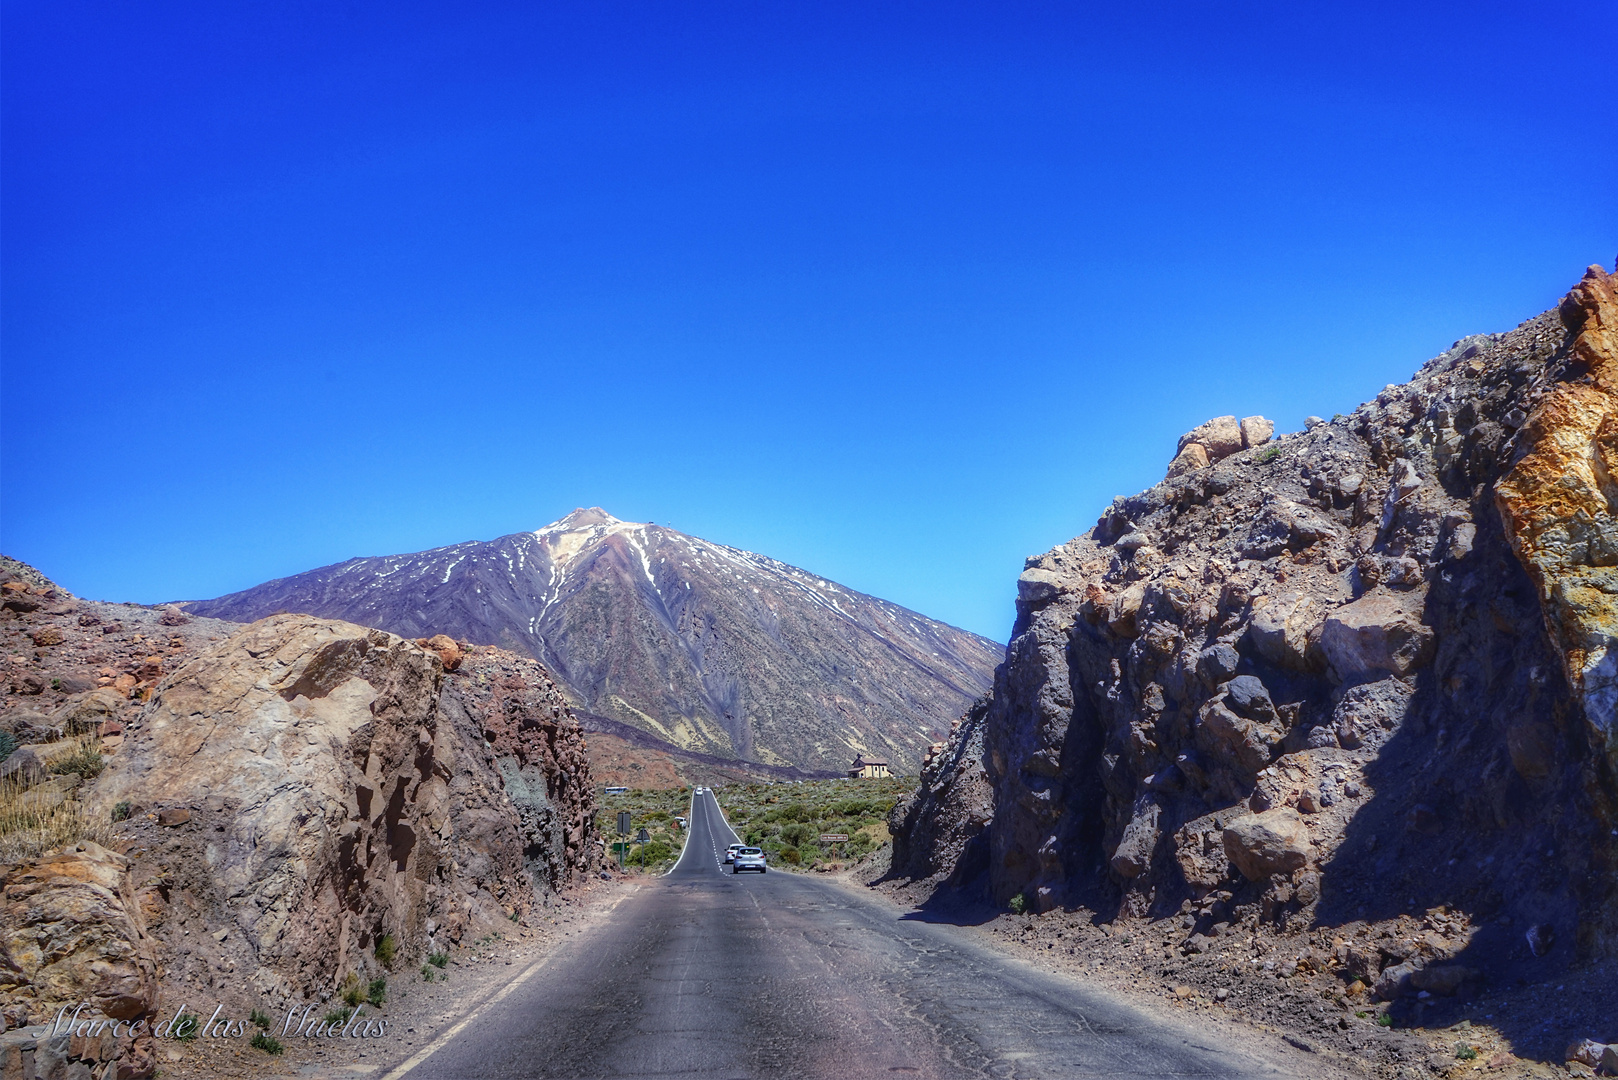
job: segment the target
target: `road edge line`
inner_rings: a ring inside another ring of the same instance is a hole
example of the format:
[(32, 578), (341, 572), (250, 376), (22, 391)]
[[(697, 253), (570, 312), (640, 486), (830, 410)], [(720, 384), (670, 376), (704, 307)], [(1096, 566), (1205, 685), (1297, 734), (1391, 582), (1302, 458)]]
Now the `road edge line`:
[[(513, 981), (477, 1006), (463, 1018), (407, 1060), (381, 1076), (378, 1080), (398, 1080), (417, 1068), (456, 1036), (486, 1009), (498, 1003), (521, 986), (553, 959), (555, 954), (551, 953), (538, 959)], [(629, 894), (625, 893), (616, 899), (603, 915), (609, 914)]]

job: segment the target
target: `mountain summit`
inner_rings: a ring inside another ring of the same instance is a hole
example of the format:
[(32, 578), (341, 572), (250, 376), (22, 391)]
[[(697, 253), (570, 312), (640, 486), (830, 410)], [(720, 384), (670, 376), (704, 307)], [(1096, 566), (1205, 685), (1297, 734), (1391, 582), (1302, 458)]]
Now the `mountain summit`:
[(409, 636), (441, 634), (530, 654), (548, 665), (581, 712), (629, 726), (677, 749), (733, 760), (814, 770), (841, 770), (855, 755), (887, 759), (897, 769), (911, 772), (967, 706), (988, 689), (1004, 649), (993, 642), (758, 554), (708, 542), (655, 524), (623, 522), (597, 507), (581, 508), (536, 531), (402, 555), (358, 558), (187, 606), (197, 614), (248, 622), (283, 610), (339, 618)]

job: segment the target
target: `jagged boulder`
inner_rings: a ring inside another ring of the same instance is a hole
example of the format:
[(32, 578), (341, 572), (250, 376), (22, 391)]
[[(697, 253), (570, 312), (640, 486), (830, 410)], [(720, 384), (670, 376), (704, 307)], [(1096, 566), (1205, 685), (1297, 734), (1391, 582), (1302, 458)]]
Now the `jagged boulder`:
[(1231, 861), (1249, 881), (1263, 881), (1274, 875), (1284, 875), (1303, 868), (1310, 862), (1314, 848), (1304, 821), (1294, 809), (1284, 807), (1236, 818), (1225, 826), (1223, 836), (1224, 850)]
[(1383, 675), (1404, 675), (1430, 661), (1435, 648), (1435, 632), (1420, 621), (1425, 591), (1402, 592), (1376, 591), (1333, 611), (1325, 618), (1320, 637), (1321, 650), (1334, 675), (1341, 681)]
[(159, 1000), (155, 945), (148, 934), (142, 911), (130, 890), (127, 859), (86, 840), (26, 862), (0, 866), (0, 985), (8, 1000), (26, 999), (35, 1009), (88, 1000), (101, 1015), (129, 1020), (153, 1012)]

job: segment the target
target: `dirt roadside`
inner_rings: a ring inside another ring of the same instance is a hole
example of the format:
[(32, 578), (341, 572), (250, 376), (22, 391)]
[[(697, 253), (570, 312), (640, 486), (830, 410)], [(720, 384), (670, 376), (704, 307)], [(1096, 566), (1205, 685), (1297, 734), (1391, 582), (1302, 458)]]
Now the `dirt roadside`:
[(1372, 1077), (1381, 1080), (1473, 1076), (1519, 1080), (1595, 1076), (1595, 1071), (1576, 1062), (1562, 1063), (1564, 1048), (1611, 1026), (1618, 993), (1618, 968), (1590, 964), (1543, 985), (1483, 986), (1451, 998), (1422, 996), (1413, 1007), (1375, 1001), (1369, 988), (1345, 979), (1334, 959), (1358, 936), (1371, 937), (1390, 949), (1431, 930), (1428, 924), (1446, 918), (1441, 912), (1404, 920), (1409, 925), (1321, 928), (1293, 934), (1232, 934), (1202, 942), (1200, 952), (1185, 951), (1187, 931), (1181, 919), (1102, 921), (1085, 909), (1018, 914), (960, 901), (941, 901), (925, 883), (882, 882), (882, 853), (833, 878), (846, 887), (883, 898), (899, 910), (956, 926), (980, 944), (1047, 970), (1074, 977), (1158, 1014), (1171, 1016), (1286, 1054), (1302, 1076)]
[[(366, 1005), (361, 1015), (387, 1021), (386, 1035), (371, 1039), (299, 1037), (296, 1032), (282, 1033), (286, 1014), (274, 1015), (271, 1031), (285, 1048), (276, 1056), (251, 1046), (248, 1038), (196, 1039), (186, 1044), (166, 1040), (157, 1052), (161, 1080), (209, 1080), (213, 1078), (293, 1078), (316, 1080), (385, 1076), (432, 1044), (570, 939), (603, 925), (620, 903), (644, 886), (632, 878), (614, 878), (610, 882), (595, 880), (531, 917), (529, 923), (498, 939), (481, 941), (451, 953), (444, 969), (433, 969), (429, 983), (422, 972), (401, 972), (390, 981), (388, 999), (379, 1009)], [(319, 1016), (338, 1002), (321, 1003), (311, 1015)], [(172, 993), (164, 993), (168, 1012), (173, 1012)]]

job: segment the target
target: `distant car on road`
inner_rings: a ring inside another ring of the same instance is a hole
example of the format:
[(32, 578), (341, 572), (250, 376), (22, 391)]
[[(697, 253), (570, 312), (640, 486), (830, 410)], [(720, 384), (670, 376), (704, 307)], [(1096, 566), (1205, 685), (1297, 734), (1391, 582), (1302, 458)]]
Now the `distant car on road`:
[(739, 847), (735, 854), (732, 869), (733, 874), (738, 874), (746, 870), (756, 870), (761, 873), (767, 872), (766, 860), (762, 849), (755, 847)]
[(746, 845), (739, 843), (728, 845), (725, 853), (724, 862), (728, 864), (733, 863), (736, 853), (746, 847)]

